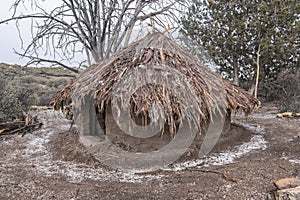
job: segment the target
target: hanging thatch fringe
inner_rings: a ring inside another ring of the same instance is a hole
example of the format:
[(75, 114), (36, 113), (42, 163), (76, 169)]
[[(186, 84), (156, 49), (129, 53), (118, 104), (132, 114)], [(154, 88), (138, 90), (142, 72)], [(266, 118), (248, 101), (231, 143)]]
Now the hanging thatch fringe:
[[(160, 33), (155, 33), (147, 36), (143, 39), (133, 43), (110, 58), (102, 61), (92, 66), (81, 74), (73, 81), (65, 85), (62, 90), (56, 93), (51, 104), (56, 110), (63, 109), (72, 102), (72, 94), (78, 97), (83, 96), (91, 91), (95, 91), (95, 105), (99, 112), (105, 112), (105, 108), (110, 102), (113, 95), (122, 105), (124, 97), (126, 100), (126, 91), (135, 91), (129, 98), (133, 107), (132, 110), (136, 116), (141, 115), (149, 118), (153, 122), (158, 122), (159, 117), (164, 117), (170, 128), (170, 132), (173, 133), (176, 126), (181, 120), (185, 119), (192, 125), (196, 126), (200, 130), (211, 118), (213, 114), (217, 114), (223, 108), (233, 111), (237, 109), (241, 109), (248, 115), (258, 103), (257, 99), (249, 95), (247, 92), (225, 80), (201, 64), (191, 55), (179, 45)], [(150, 84), (146, 80), (153, 79), (161, 80), (164, 84)], [(157, 78), (150, 74), (161, 70), (161, 75)], [(136, 90), (135, 82), (144, 83)], [(176, 89), (175, 93), (171, 90), (174, 86)], [(152, 108), (158, 106), (158, 111)], [(178, 74), (172, 73), (172, 70)]]

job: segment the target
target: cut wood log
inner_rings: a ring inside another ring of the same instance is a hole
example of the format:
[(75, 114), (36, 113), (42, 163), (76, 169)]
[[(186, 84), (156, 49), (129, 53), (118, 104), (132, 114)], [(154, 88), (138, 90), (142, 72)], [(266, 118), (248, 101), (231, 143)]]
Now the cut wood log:
[(294, 113), (294, 115), (292, 116), (296, 117), (300, 117), (300, 113)]
[(25, 122), (26, 121), (16, 121), (12, 122), (0, 123), (0, 130), (7, 129), (12, 129), (24, 126)]
[(300, 113), (286, 112), (282, 113), (280, 113), (275, 116), (278, 118), (283, 118), (284, 117), (289, 118), (296, 117), (300, 117)]
[(1, 133), (8, 130), (9, 129), (2, 129), (1, 131), (0, 129), (0, 133)]
[(21, 121), (2, 123), (0, 125), (0, 136), (4, 136), (16, 134), (22, 134), (22, 137), (29, 132), (31, 132), (40, 128), (44, 124), (38, 120), (37, 116), (35, 116), (32, 118), (28, 116), (27, 116), (25, 121)]

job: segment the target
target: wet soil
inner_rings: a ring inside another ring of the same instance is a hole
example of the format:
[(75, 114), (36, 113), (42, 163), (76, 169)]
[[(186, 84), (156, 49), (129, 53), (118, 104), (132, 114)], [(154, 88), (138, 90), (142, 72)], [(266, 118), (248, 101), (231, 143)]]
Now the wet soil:
[(151, 172), (123, 171), (111, 169), (94, 159), (78, 140), (78, 135), (74, 129), (70, 130), (70, 123), (59, 114), (51, 111), (40, 112), (40, 117), (44, 124), (43, 129), (27, 134), (23, 137), (16, 135), (0, 138), (0, 199), (274, 199), (273, 193), (276, 189), (273, 182), (280, 178), (291, 177), (300, 177), (300, 119), (276, 118), (277, 108), (268, 103), (259, 108), (254, 114), (247, 118), (241, 115), (235, 116), (230, 134), (222, 136), (213, 150), (206, 158), (198, 159), (189, 159), (185, 157), (184, 161), (175, 163), (158, 171)]

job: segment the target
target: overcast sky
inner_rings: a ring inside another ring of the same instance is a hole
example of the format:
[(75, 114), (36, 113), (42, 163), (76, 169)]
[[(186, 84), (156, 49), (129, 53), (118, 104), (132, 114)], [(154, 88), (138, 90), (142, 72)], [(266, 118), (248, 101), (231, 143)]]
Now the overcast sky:
[[(0, 63), (5, 62), (3, 63), (14, 64), (25, 65), (28, 60), (26, 59), (22, 59), (14, 53), (14, 49), (22, 53), (22, 45), (15, 22), (11, 21), (10, 23), (6, 24), (1, 24), (0, 27)], [(25, 48), (31, 40), (31, 33), (30, 26), (31, 28), (31, 23), (30, 19), (20, 21), (20, 28), (22, 35), (22, 39), (24, 43)], [(16, 0), (2, 0), (0, 8), (0, 21), (8, 18), (12, 16), (13, 12), (10, 10), (11, 6)], [(51, 10), (56, 6), (60, 4), (62, 0), (38, 0), (44, 9), (45, 8)], [(83, 55), (79, 55), (78, 60), (81, 61), (84, 59)], [(23, 13), (28, 13), (28, 11), (23, 11)], [(30, 2), (30, 0), (27, 1)], [(29, 11), (30, 13), (30, 8)]]
[[(22, 53), (22, 43), (19, 37), (18, 31), (15, 23), (13, 21), (7, 24), (0, 24), (0, 63), (17, 64), (21, 65), (25, 65), (28, 60), (20, 58), (19, 56), (14, 53), (14, 49)], [(25, 47), (27, 46), (31, 39), (30, 29), (31, 25), (30, 19), (20, 21), (20, 26), (21, 34), (24, 46)], [(8, 18), (12, 16), (13, 12), (10, 10), (11, 6), (16, 0), (6, 0), (1, 2), (0, 11), (0, 19), (1, 21)], [(61, 0), (36, 0), (45, 8), (50, 10), (61, 3)], [(85, 57), (79, 54), (76, 58), (78, 58), (78, 61), (82, 61)], [(27, 13), (29, 12), (24, 10), (23, 13)]]
[[(18, 51), (22, 50), (21, 49), (21, 45), (22, 45), (19, 37), (18, 32), (15, 26), (15, 22), (11, 22), (8, 24), (1, 24), (0, 27), (0, 63), (2, 62), (12, 64), (17, 64), (24, 65), (26, 62), (26, 60), (22, 60), (18, 55), (14, 54), (14, 50), (12, 49), (16, 49)], [(0, 12), (0, 19), (1, 21), (8, 18), (13, 15), (11, 10), (10, 12), (11, 5), (16, 1), (14, 0), (5, 0), (1, 1)], [(25, 46), (29, 42), (31, 37), (30, 32), (30, 22), (29, 20), (25, 21), (25, 19), (20, 26), (22, 33), (22, 38), (25, 44)], [(45, 7), (49, 7), (57, 5), (60, 1), (61, 0), (46, 0), (46, 4), (50, 4)]]
[[(10, 23), (8, 24), (4, 24), (0, 25), (0, 62), (3, 62), (13, 64), (24, 64), (24, 62), (18, 58), (18, 56), (13, 53), (13, 49), (16, 48), (14, 49), (20, 50), (21, 44), (19, 39), (17, 30), (14, 23)], [(11, 0), (1, 1), (0, 12), (0, 18), (1, 22), (2, 20), (7, 18), (12, 15), (9, 11), (11, 4), (15, 1)], [(29, 35), (23, 36), (29, 38)]]

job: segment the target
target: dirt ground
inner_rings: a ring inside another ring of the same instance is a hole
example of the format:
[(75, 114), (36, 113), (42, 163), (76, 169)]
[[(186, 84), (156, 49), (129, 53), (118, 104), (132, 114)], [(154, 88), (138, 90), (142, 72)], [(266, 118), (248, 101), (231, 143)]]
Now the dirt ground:
[(288, 177), (300, 177), (300, 119), (275, 118), (277, 112), (276, 107), (269, 104), (263, 106), (247, 119), (242, 116), (236, 116), (233, 121), (233, 128), (230, 135), (222, 137), (212, 153), (205, 158), (176, 163), (161, 170), (153, 172), (124, 172), (106, 167), (93, 158), (78, 141), (78, 136), (75, 131), (69, 131), (70, 124), (58, 113), (47, 111), (40, 113), (40, 117), (44, 124), (43, 129), (27, 134), (23, 137), (19, 135), (0, 137), (0, 199), (132, 199), (274, 199), (273, 193), (277, 190), (273, 183), (278, 179)]

